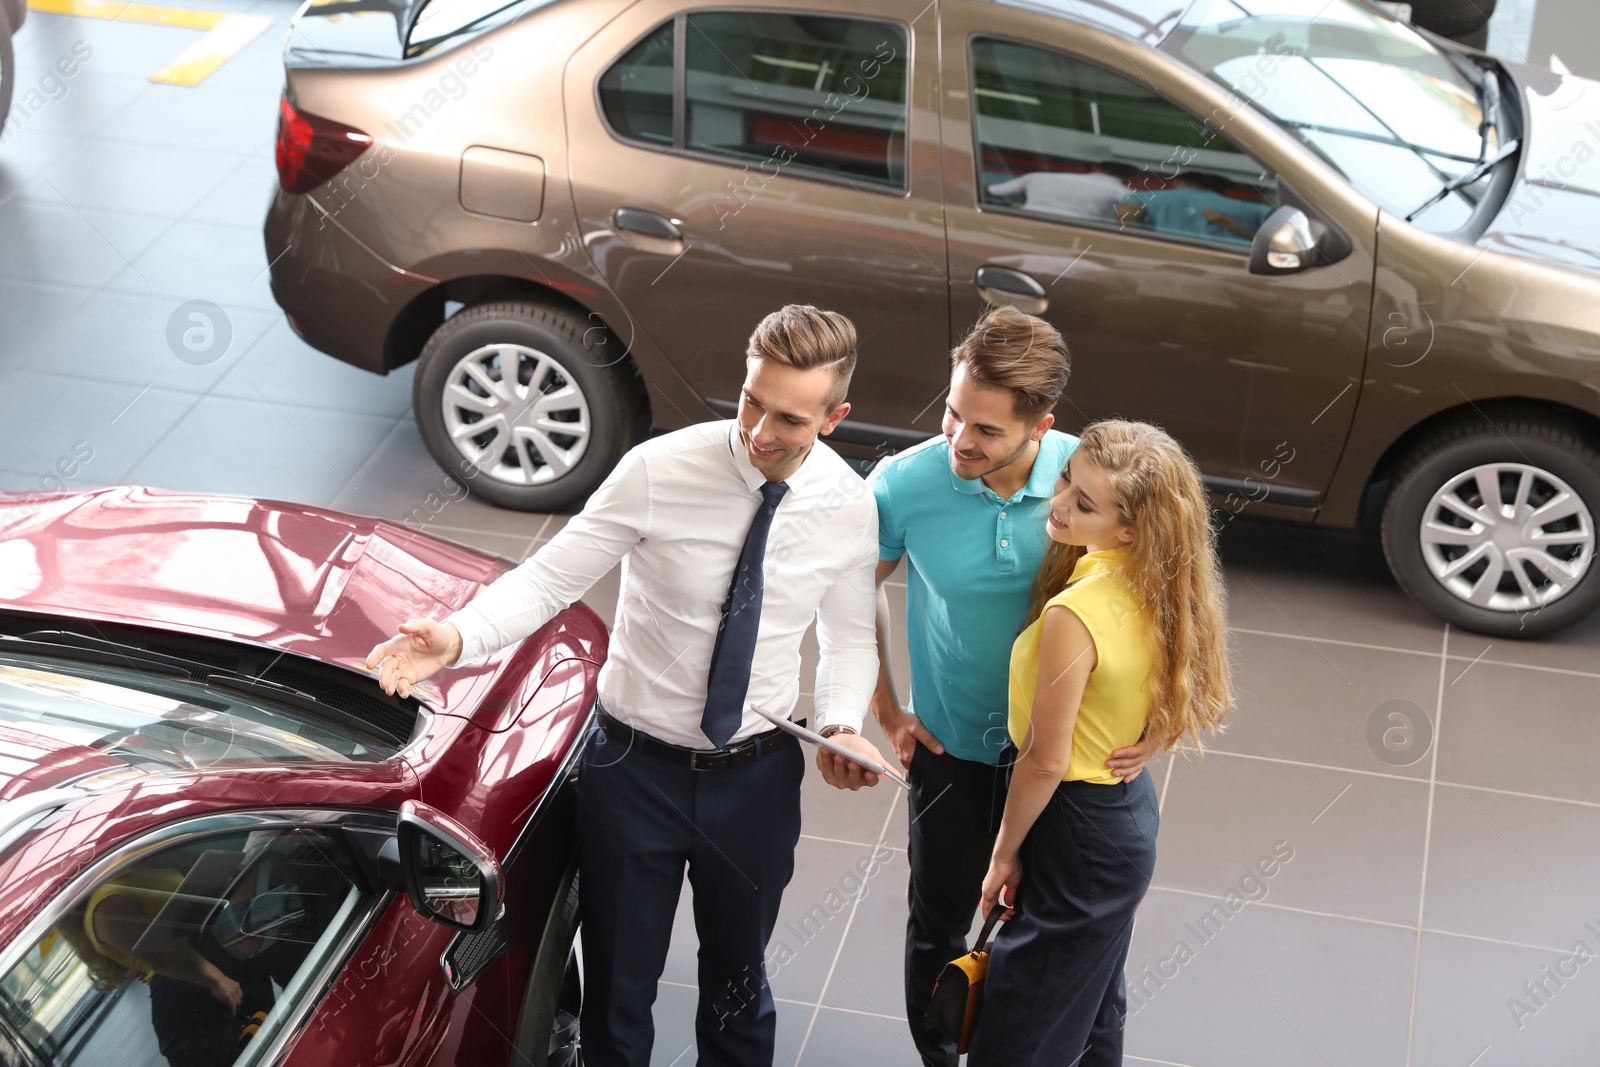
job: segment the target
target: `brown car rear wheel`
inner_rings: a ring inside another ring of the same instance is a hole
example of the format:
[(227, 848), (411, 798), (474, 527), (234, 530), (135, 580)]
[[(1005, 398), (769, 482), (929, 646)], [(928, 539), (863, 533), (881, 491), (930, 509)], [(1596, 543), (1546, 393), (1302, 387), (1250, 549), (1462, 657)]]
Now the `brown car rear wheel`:
[(573, 311), (531, 302), (496, 302), (465, 308), (445, 321), (429, 339), (420, 356), (414, 382), (414, 414), (424, 441), (438, 463), (476, 495), (502, 507), (527, 511), (562, 511), (579, 507), (630, 447), (643, 437), (645, 403), (637, 373), (611, 332)]

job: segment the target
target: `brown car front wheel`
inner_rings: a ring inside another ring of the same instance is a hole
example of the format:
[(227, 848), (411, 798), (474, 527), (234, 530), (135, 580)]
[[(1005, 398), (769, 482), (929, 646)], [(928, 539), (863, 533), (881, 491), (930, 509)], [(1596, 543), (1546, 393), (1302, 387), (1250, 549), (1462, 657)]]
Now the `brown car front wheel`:
[(414, 383), (414, 412), (423, 440), (437, 462), (478, 496), (500, 506), (524, 511), (561, 511), (579, 507), (641, 435), (643, 403), (637, 374), (610, 332), (572, 311), (531, 302), (496, 302), (461, 309), (434, 332), (421, 353)]
[(1383, 517), (1383, 545), (1393, 574), (1408, 594), (1445, 621), (1475, 632), (1507, 637), (1538, 637), (1579, 621), (1600, 606), (1600, 567), (1595, 566), (1596, 517), (1600, 515), (1600, 454), (1590, 440), (1566, 427), (1525, 418), (1509, 418), (1451, 429), (1426, 440), (1396, 472)]

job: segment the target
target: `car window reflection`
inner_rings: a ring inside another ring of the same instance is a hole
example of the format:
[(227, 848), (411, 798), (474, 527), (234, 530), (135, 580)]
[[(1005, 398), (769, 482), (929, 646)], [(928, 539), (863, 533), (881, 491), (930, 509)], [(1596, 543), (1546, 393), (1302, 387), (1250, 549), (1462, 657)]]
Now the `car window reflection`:
[[(1160, 47), (1213, 79), (1298, 136), (1379, 206), (1404, 218), (1447, 182), (1471, 169), (1501, 146), (1499, 126), (1484, 127), (1479, 92), (1466, 72), (1423, 34), (1354, 0), (1331, 0), (1317, 8), (1300, 9), (1265, 0), (1202, 0)], [(1433, 233), (1450, 233), (1464, 226), (1488, 188), (1487, 178), (1461, 189), (1416, 216), (1417, 224)]]
[(106, 877), (71, 902), (62, 915), (0, 982), (0, 1011), (37, 1063), (115, 1063), (133, 1067), (226, 1067), (267, 1038), (296, 1000), (305, 977), (353, 913), (361, 894), (347, 853), (336, 837), (317, 829), (215, 835), (163, 849)]
[(763, 168), (768, 177), (789, 171), (821, 173), (903, 189), (906, 163), (908, 43), (904, 26), (880, 20), (779, 13), (735, 11), (694, 13), (686, 17), (683, 144), (675, 142), (673, 87), (676, 22), (667, 22), (641, 40), (602, 74), (598, 87), (602, 114), (612, 131), (622, 138), (665, 147), (674, 146)]
[(1118, 208), (1119, 220), (1149, 227), (1156, 232), (1173, 236), (1192, 237), (1249, 247), (1256, 233), (1274, 208), (1252, 190), (1242, 189), (1220, 176), (1193, 171), (1180, 173), (1163, 187), (1133, 192)]
[(1277, 205), (1275, 177), (1212, 128), (1152, 91), (1114, 73), (1066, 55), (1013, 42), (979, 38), (971, 48), (980, 184), (984, 203), (1015, 208), (1053, 218), (1133, 230), (1176, 239), (1245, 248)]

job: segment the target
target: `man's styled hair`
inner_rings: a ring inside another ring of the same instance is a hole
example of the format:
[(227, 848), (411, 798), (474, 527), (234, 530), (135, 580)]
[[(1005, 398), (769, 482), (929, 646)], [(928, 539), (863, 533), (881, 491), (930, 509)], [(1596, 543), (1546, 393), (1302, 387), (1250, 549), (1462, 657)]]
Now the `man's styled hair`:
[(976, 323), (951, 354), (952, 372), (957, 365), (965, 365), (972, 379), (983, 384), (1013, 391), (1016, 414), (1034, 421), (1052, 410), (1064, 394), (1070, 371), (1070, 354), (1058, 330), (1046, 321), (1008, 305), (990, 309)]
[(826, 398), (826, 411), (831, 412), (844, 400), (857, 359), (857, 334), (852, 322), (840, 313), (822, 310), (810, 305), (790, 304), (766, 316), (758, 325), (749, 340), (746, 354), (748, 358), (764, 359), (800, 370), (832, 368), (835, 383)]

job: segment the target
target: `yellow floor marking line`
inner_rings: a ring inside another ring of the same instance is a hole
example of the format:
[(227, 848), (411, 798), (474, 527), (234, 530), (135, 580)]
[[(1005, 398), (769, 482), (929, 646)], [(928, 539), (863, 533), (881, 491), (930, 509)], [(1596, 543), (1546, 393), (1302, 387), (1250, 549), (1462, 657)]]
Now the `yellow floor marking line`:
[(228, 15), (149, 78), (154, 82), (184, 86), (196, 86), (268, 29), (276, 20), (271, 16), (237, 13)]
[(191, 87), (198, 85), (268, 29), (275, 21), (271, 16), (222, 12), (142, 3), (131, 0), (29, 0), (28, 9), (38, 12), (207, 30), (201, 38), (191, 44), (150, 77), (153, 82)]
[(117, 0), (29, 0), (28, 6), (30, 10), (39, 12), (210, 30), (228, 18), (227, 13), (187, 8), (183, 8)]

